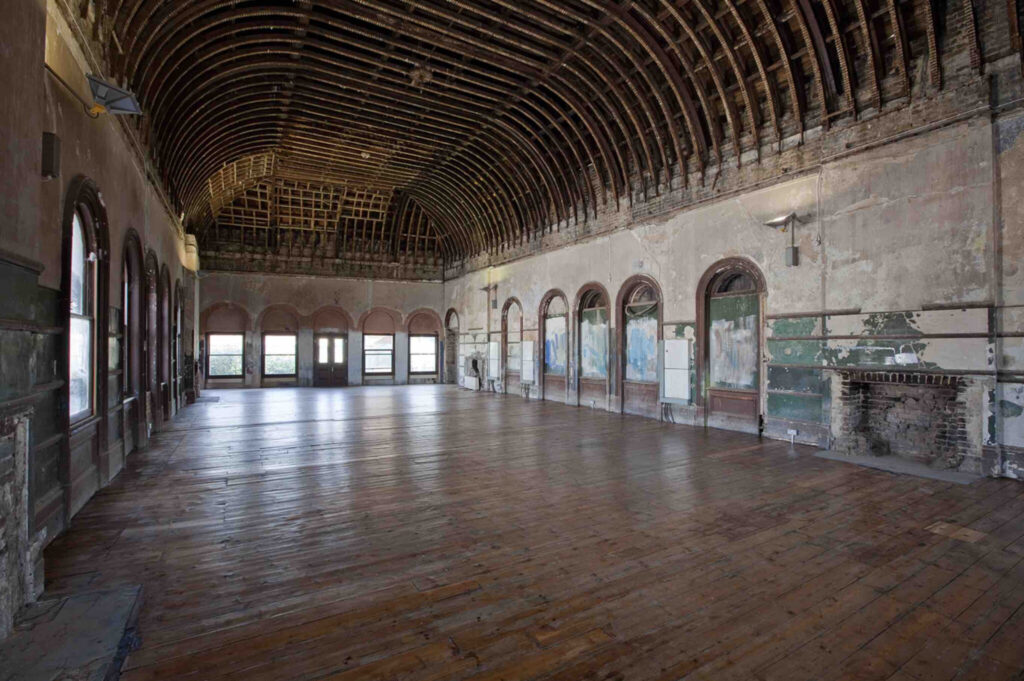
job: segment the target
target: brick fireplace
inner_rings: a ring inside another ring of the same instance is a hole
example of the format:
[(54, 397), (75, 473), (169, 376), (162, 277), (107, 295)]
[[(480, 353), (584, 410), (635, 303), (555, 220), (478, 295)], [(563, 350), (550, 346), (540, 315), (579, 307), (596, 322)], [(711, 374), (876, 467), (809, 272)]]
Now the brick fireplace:
[(833, 449), (839, 453), (853, 455), (895, 456), (920, 462), (934, 468), (959, 469), (966, 459), (976, 460), (979, 455), (980, 439), (973, 437), (972, 426), (981, 415), (972, 412), (980, 409), (980, 400), (973, 399), (974, 381), (970, 377), (919, 372), (840, 370), (833, 377), (832, 423)]

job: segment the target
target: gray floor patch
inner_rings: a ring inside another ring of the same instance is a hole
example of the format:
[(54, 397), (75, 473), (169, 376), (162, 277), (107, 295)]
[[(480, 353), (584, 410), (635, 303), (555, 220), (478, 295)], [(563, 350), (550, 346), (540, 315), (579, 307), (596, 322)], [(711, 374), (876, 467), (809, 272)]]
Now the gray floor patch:
[(855, 456), (839, 454), (824, 450), (816, 452), (815, 456), (825, 459), (843, 462), (895, 473), (959, 484), (970, 484), (982, 477), (976, 474), (950, 470), (938, 470), (930, 468), (927, 465), (893, 456)]

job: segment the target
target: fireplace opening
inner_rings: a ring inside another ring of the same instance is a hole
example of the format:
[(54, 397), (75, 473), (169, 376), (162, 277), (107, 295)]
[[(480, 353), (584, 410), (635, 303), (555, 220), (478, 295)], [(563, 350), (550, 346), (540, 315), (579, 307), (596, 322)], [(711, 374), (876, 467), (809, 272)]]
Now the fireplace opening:
[(883, 372), (842, 372), (841, 390), (838, 396), (838, 426), (834, 450), (851, 455), (896, 456), (925, 464), (933, 468), (954, 469), (960, 466), (968, 450), (965, 397), (966, 379), (954, 376)]

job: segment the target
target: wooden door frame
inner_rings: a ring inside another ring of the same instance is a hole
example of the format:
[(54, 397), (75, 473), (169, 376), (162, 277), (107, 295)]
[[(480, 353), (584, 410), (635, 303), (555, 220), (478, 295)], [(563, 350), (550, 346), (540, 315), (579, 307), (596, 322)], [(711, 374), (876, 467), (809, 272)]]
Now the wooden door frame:
[(757, 356), (758, 380), (756, 412), (760, 417), (763, 406), (762, 399), (764, 377), (761, 365), (763, 337), (763, 323), (767, 290), (766, 281), (759, 267), (749, 259), (741, 257), (730, 257), (718, 261), (708, 268), (699, 281), (696, 293), (697, 327), (696, 370), (696, 384), (697, 392), (694, 402), (706, 416), (708, 412), (705, 396), (707, 389), (705, 382), (709, 372), (708, 362), (709, 344), (710, 339), (708, 326), (710, 299), (709, 291), (713, 283), (723, 276), (731, 274), (743, 274), (749, 276), (755, 285), (754, 295), (758, 295), (759, 303), (758, 352)]
[[(344, 339), (345, 343), (345, 348), (343, 360), (340, 365), (344, 366), (345, 374), (344, 387), (348, 384), (347, 376), (348, 368), (348, 362), (347, 357), (349, 349), (348, 345), (349, 341), (347, 333), (331, 332), (314, 332), (313, 375), (313, 384), (317, 387), (341, 387), (336, 381), (334, 377), (335, 368), (339, 363), (335, 361), (334, 352), (335, 346), (334, 339)], [(331, 380), (326, 386), (322, 384), (317, 384), (316, 380), (318, 368), (319, 352), (319, 345), (318, 341), (323, 337), (329, 340), (329, 347)]]

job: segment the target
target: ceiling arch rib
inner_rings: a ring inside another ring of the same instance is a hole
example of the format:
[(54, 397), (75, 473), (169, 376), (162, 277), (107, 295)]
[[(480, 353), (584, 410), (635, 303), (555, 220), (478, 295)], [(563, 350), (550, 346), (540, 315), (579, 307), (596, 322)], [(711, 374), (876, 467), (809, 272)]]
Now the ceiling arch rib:
[(858, 100), (877, 110), (894, 97), (910, 98), (925, 54), (931, 87), (939, 87), (935, 7), (894, 0), (188, 0), (108, 0), (101, 6), (125, 54), (116, 66), (150, 115), (149, 138), (160, 172), (205, 251), (299, 243), (332, 244), (336, 257), (356, 258), (355, 245), (374, 257), (451, 262), (517, 245), (565, 225), (594, 219), (603, 209), (683, 185), (707, 167), (759, 156), (762, 147), (856, 112)]

